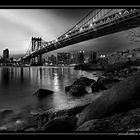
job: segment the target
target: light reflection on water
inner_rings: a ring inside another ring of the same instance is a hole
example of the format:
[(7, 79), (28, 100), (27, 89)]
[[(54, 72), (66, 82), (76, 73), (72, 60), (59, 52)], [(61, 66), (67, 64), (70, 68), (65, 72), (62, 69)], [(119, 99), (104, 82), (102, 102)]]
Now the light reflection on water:
[[(31, 109), (40, 109), (44, 110), (52, 108), (59, 108), (71, 105), (72, 104), (76, 104), (82, 100), (80, 100), (72, 97), (65, 93), (65, 86), (71, 85), (73, 81), (78, 78), (82, 76), (86, 76), (90, 78), (95, 78), (92, 72), (77, 71), (73, 70), (73, 67), (48, 67), (42, 66), (44, 67), (0, 67), (0, 108), (13, 108), (17, 110), (21, 110), (21, 108), (27, 107)], [(40, 100), (35, 96), (33, 96), (33, 92), (34, 94), (39, 88), (43, 88), (51, 90), (55, 91), (53, 92), (55, 93), (51, 95), (41, 100)], [(88, 96), (86, 97), (90, 99), (90, 95), (86, 95)]]

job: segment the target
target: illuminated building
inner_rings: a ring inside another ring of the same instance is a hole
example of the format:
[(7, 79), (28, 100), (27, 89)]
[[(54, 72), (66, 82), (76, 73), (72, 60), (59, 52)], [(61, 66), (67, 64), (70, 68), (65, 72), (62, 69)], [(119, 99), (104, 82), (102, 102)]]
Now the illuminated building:
[(9, 60), (9, 51), (10, 50), (7, 49), (3, 50), (3, 58), (4, 62), (8, 62)]

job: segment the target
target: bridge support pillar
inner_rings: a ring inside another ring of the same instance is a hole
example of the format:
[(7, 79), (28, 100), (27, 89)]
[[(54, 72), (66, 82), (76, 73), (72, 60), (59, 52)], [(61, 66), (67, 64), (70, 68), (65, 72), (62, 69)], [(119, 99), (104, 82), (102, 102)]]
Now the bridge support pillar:
[(37, 56), (37, 63), (40, 65), (42, 65), (42, 54), (41, 54)]
[(35, 58), (31, 58), (31, 64), (33, 64), (34, 66), (35, 62)]

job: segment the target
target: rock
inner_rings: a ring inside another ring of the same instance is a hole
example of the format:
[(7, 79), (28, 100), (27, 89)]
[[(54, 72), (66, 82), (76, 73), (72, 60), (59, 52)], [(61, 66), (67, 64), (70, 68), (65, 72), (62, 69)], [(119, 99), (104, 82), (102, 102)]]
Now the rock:
[(23, 131), (29, 132), (33, 132), (37, 131), (35, 128), (31, 127), (32, 128), (28, 128)]
[(126, 112), (124, 112), (116, 114), (113, 115), (105, 118), (92, 120), (87, 121), (77, 128), (76, 131), (80, 131), (80, 132), (84, 131), (85, 133), (85, 131), (96, 132), (120, 132), (137, 131), (135, 130), (140, 131), (140, 129), (138, 129), (140, 125), (140, 108), (139, 108)]
[(7, 131), (9, 129), (5, 126), (0, 126), (0, 132), (3, 131)]
[(6, 118), (7, 116), (15, 114), (14, 113), (14, 111), (10, 109), (1, 109), (0, 112), (0, 119)]
[(120, 81), (112, 76), (104, 78), (103, 78), (97, 81), (100, 83), (104, 85), (107, 84), (114, 82), (118, 82)]
[(85, 103), (87, 104), (82, 104), (78, 105), (68, 108), (60, 110), (51, 110), (43, 112), (42, 113), (38, 115), (37, 121), (38, 125), (38, 128), (42, 128), (43, 125), (44, 127), (44, 123), (45, 124), (50, 120), (52, 120), (61, 116), (75, 116), (81, 112), (84, 108), (90, 104), (91, 103)]
[(72, 86), (66, 86), (65, 88), (65, 92), (68, 92)]
[(60, 110), (55, 112), (50, 115), (50, 119), (53, 119), (57, 117), (64, 116), (73, 116), (74, 115), (75, 116), (80, 113), (81, 113), (83, 109), (89, 105), (91, 103), (85, 103), (87, 104), (82, 104), (66, 109)]
[(76, 85), (89, 86), (93, 83), (95, 82), (95, 80), (87, 78), (88, 77), (80, 77), (80, 78), (75, 81), (74, 81), (72, 85)]
[(81, 85), (73, 85), (72, 88), (67, 92), (70, 94), (74, 96), (81, 96), (87, 94), (89, 92), (87, 92), (85, 87)]
[(134, 128), (136, 129), (133, 128), (128, 131), (133, 132), (140, 132), (140, 128)]
[(74, 67), (74, 70), (81, 70), (88, 71), (91, 70), (89, 71), (98, 70), (103, 70), (103, 67), (101, 65), (97, 64), (85, 63), (87, 64), (83, 63), (81, 64), (79, 64)]
[(93, 119), (98, 119), (107, 116), (116, 112), (127, 111), (134, 108), (140, 107), (140, 93), (139, 95), (140, 87), (140, 73), (138, 73), (134, 75), (125, 79), (117, 84), (111, 88), (102, 92), (102, 94), (97, 98), (88, 106), (81, 112), (80, 117), (79, 117), (77, 122), (77, 126), (79, 126), (85, 122)]
[(69, 86), (65, 87), (65, 91), (72, 95), (76, 96), (80, 96), (89, 93), (86, 91), (86, 87), (91, 85), (91, 84), (95, 82), (95, 80), (87, 78), (88, 77), (80, 77), (80, 78), (73, 82), (73, 84)]
[(33, 94), (36, 95), (38, 97), (44, 97), (53, 93), (53, 91), (45, 89), (39, 89), (39, 91), (38, 89), (36, 93)]
[(75, 116), (60, 116), (62, 117), (58, 117), (49, 121), (45, 124), (41, 130), (47, 132), (70, 132), (74, 131), (75, 127), (75, 126), (77, 119)]
[(96, 82), (91, 85), (92, 92), (98, 92), (100, 90), (106, 90), (106, 89), (103, 85), (98, 82)]
[[(103, 78), (98, 80), (97, 82), (99, 83), (100, 87), (103, 87), (100, 89), (104, 89), (102, 90), (110, 88), (111, 83), (113, 85), (116, 83), (120, 81), (119, 79), (112, 77), (114, 76), (108, 76), (110, 77)], [(113, 83), (114, 83), (114, 84), (113, 84)]]
[(113, 72), (118, 71), (124, 68), (125, 68), (125, 63), (127, 62), (117, 62), (119, 63), (109, 64), (104, 67), (105, 72)]

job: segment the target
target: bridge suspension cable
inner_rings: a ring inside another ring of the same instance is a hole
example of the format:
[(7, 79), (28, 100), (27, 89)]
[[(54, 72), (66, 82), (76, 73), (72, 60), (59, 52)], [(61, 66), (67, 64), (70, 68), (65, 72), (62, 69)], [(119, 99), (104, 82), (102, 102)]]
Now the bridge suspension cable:
[(32, 45), (32, 41), (30, 40), (29, 46), (24, 56), (29, 55), (32, 48), (31, 49)]
[(63, 38), (67, 37), (72, 34), (74, 35), (76, 33), (80, 31), (78, 30), (83, 31), (81, 30), (85, 29), (89, 28), (90, 24), (92, 27), (93, 22), (95, 25), (97, 21), (98, 22), (100, 20), (105, 18), (106, 17), (116, 13), (124, 9), (92, 9), (88, 14), (84, 16), (81, 20), (70, 29), (62, 35), (59, 37), (57, 38), (61, 39), (65, 39)]
[[(132, 18), (136, 20), (135, 21), (138, 25), (138, 20), (134, 17), (138, 17), (140, 12), (139, 10), (131, 9), (93, 9), (76, 24), (70, 29), (62, 35), (55, 40), (48, 41), (48, 42), (42, 39), (41, 40), (41, 45), (38, 45), (37, 49), (35, 49), (35, 53), (34, 51), (31, 56), (30, 53), (31, 49), (31, 45), (30, 44), (29, 47), (25, 55), (30, 55), (30, 56), (24, 57), (30, 59), (31, 57), (35, 57), (39, 55), (37, 54), (42, 54), (65, 46), (70, 44), (79, 42), (82, 40), (86, 40), (91, 38), (100, 36), (99, 33), (101, 33), (101, 28), (106, 29), (106, 33), (102, 32), (102, 34), (107, 34), (112, 32), (116, 29), (114, 27), (113, 30), (108, 29), (111, 27), (112, 29), (112, 25), (120, 24), (120, 22), (122, 27), (123, 25), (125, 20), (128, 20)], [(134, 21), (133, 23), (135, 24)], [(126, 27), (129, 28), (131, 27)], [(95, 32), (98, 31), (100, 32)], [(137, 26), (136, 24), (135, 26)], [(88, 34), (88, 38), (87, 36)], [(31, 44), (31, 42), (29, 43)], [(137, 15), (134, 15), (135, 14)], [(119, 27), (120, 29), (120, 26)]]

